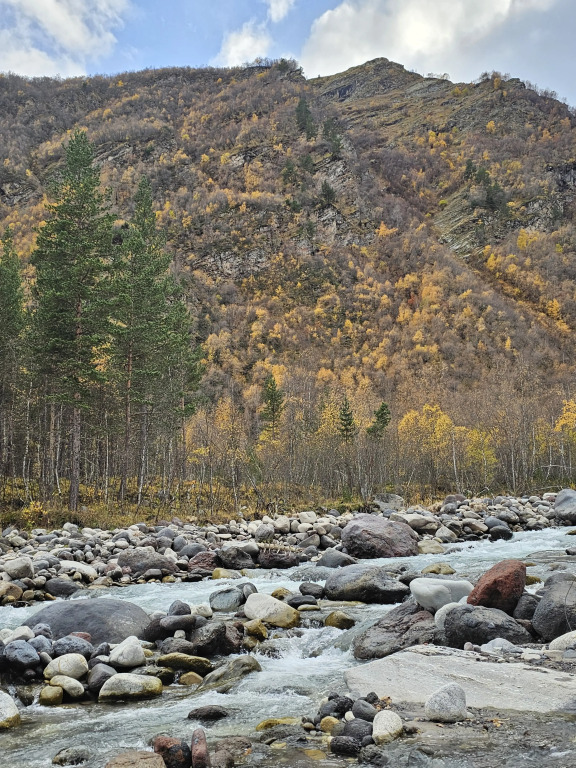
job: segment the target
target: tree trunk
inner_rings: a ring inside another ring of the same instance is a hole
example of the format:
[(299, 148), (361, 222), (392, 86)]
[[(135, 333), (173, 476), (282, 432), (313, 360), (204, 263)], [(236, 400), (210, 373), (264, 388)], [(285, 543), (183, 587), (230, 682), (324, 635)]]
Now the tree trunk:
[[(75, 405), (72, 412), (71, 447), (70, 470), (70, 480), (69, 507), (70, 511), (77, 511), (79, 498), (80, 476), (81, 433), (81, 411), (77, 404)], [(75, 402), (80, 399), (79, 394), (75, 394)]]

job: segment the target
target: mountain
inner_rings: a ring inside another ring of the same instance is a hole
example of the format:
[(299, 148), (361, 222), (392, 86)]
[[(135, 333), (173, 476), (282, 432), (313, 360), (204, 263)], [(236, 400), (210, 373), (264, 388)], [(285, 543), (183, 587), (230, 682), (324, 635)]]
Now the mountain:
[[(324, 410), (327, 399), (349, 395), (359, 423), (368, 422), (381, 400), (389, 401), (396, 425), (408, 410), (437, 403), (458, 425), (498, 430), (515, 407), (522, 411), (513, 424), (546, 422), (550, 433), (573, 389), (576, 315), (576, 239), (574, 198), (576, 190), (576, 113), (551, 95), (494, 72), (467, 84), (419, 75), (385, 59), (378, 59), (333, 76), (306, 80), (295, 62), (283, 60), (234, 69), (164, 69), (72, 80), (26, 79), (10, 74), (0, 77), (0, 230), (10, 224), (28, 279), (33, 280), (29, 259), (49, 180), (60, 166), (66, 141), (74, 127), (86, 128), (95, 147), (104, 185), (111, 189), (118, 229), (132, 213), (134, 193), (142, 175), (150, 177), (159, 224), (166, 229), (175, 269), (184, 282), (198, 340), (204, 344), (206, 373), (202, 389), (207, 408), (230, 397), (239, 411), (248, 436), (256, 440), (263, 382), (272, 373), (306, 422), (306, 408)], [(530, 427), (522, 426), (522, 450), (530, 454)]]

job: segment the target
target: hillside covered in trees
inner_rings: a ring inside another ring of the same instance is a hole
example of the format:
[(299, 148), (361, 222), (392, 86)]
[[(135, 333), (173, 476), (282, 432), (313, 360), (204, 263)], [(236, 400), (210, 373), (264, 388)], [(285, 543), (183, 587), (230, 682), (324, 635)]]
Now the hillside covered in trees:
[[(392, 488), (414, 497), (455, 489), (479, 493), (544, 489), (572, 481), (576, 428), (574, 329), (576, 325), (576, 113), (551, 95), (494, 72), (469, 85), (423, 77), (383, 58), (338, 75), (306, 81), (294, 61), (262, 62), (240, 69), (166, 69), (70, 81), (0, 76), (0, 232), (4, 232), (2, 303), (0, 310), (0, 504), (18, 514), (37, 517), (68, 495), (76, 477), (79, 505), (135, 503), (214, 513), (331, 499), (349, 500)], [(58, 282), (58, 262), (46, 277), (49, 242), (70, 141), (90, 140), (101, 231), (83, 301), (96, 324), (73, 355), (60, 348), (60, 362), (52, 356), (45, 317), (47, 289)], [(16, 263), (24, 280), (15, 324), (8, 319)], [(142, 331), (136, 358), (130, 350), (130, 322)], [(154, 278), (137, 284), (151, 261), (137, 261), (144, 253), (153, 260)], [(103, 281), (109, 283), (104, 305), (95, 300)]]

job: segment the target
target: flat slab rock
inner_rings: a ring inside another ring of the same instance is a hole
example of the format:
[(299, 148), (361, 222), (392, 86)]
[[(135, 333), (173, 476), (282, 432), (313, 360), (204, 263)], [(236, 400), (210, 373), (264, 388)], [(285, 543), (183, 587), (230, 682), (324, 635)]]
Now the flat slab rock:
[(434, 646), (415, 646), (409, 649), (349, 670), (344, 675), (348, 689), (354, 697), (363, 696), (372, 691), (383, 697), (388, 695), (394, 703), (405, 703), (424, 704), (427, 698), (441, 687), (449, 683), (457, 683), (465, 689), (467, 706), (475, 708), (494, 708), (500, 710), (528, 711), (544, 713), (561, 712), (576, 713), (576, 675), (544, 668), (515, 663), (497, 663), (481, 660), (485, 658), (476, 653)]

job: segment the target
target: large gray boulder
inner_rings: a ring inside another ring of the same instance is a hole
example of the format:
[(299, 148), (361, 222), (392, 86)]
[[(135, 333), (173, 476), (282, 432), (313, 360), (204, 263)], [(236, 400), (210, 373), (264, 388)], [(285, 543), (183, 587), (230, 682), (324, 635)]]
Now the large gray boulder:
[(135, 547), (135, 548), (124, 550), (118, 556), (118, 565), (121, 567), (130, 567), (133, 575), (141, 575), (149, 570), (160, 570), (168, 574), (175, 573), (178, 569), (174, 561), (168, 558), (147, 547)]
[(576, 491), (571, 489), (563, 489), (557, 494), (554, 506), (554, 513), (557, 520), (566, 524), (574, 524), (576, 521)]
[(350, 521), (342, 531), (342, 544), (351, 556), (359, 558), (382, 558), (418, 555), (418, 535), (407, 524), (399, 522), (391, 522), (384, 518), (368, 514), (360, 514)]
[(462, 605), (453, 608), (445, 617), (444, 629), (447, 645), (454, 648), (463, 648), (466, 642), (481, 645), (497, 638), (503, 638), (517, 645), (521, 645), (532, 642), (533, 638), (525, 628), (510, 616), (498, 609), (487, 608), (479, 606)]
[(564, 578), (560, 580), (547, 580), (543, 590), (538, 594), (542, 596), (534, 612), (532, 619), (532, 624), (534, 628), (544, 641), (548, 642), (572, 630), (576, 625), (576, 580), (571, 574), (563, 574)]
[(330, 600), (347, 601), (360, 601), (366, 603), (372, 603), (391, 604), (401, 602), (409, 593), (409, 588), (397, 580), (390, 577), (385, 568), (359, 564), (335, 570), (328, 578), (325, 585), (325, 597)]
[(395, 704), (406, 703), (424, 705), (429, 696), (437, 692), (439, 687), (451, 683), (458, 683), (465, 691), (467, 705), (474, 708), (494, 708), (499, 711), (508, 710), (531, 712), (557, 712), (576, 713), (576, 675), (539, 666), (535, 667), (519, 663), (509, 665), (488, 661), (480, 654), (435, 646), (417, 646), (381, 659), (351, 668), (343, 675), (349, 690), (354, 697), (364, 696), (373, 691), (380, 697), (389, 696)]
[(73, 632), (81, 631), (90, 633), (94, 647), (103, 642), (119, 643), (131, 635), (141, 636), (150, 622), (148, 615), (139, 607), (127, 601), (104, 598), (95, 598), (91, 599), (55, 602), (32, 615), (24, 624), (31, 627), (39, 623), (50, 625), (54, 639), (59, 639)]
[(374, 625), (358, 636), (353, 642), (353, 652), (356, 659), (374, 659), (384, 657), (410, 646), (426, 644), (434, 641), (436, 630), (434, 618), (430, 612), (423, 610), (414, 602), (410, 601), (395, 607)]

